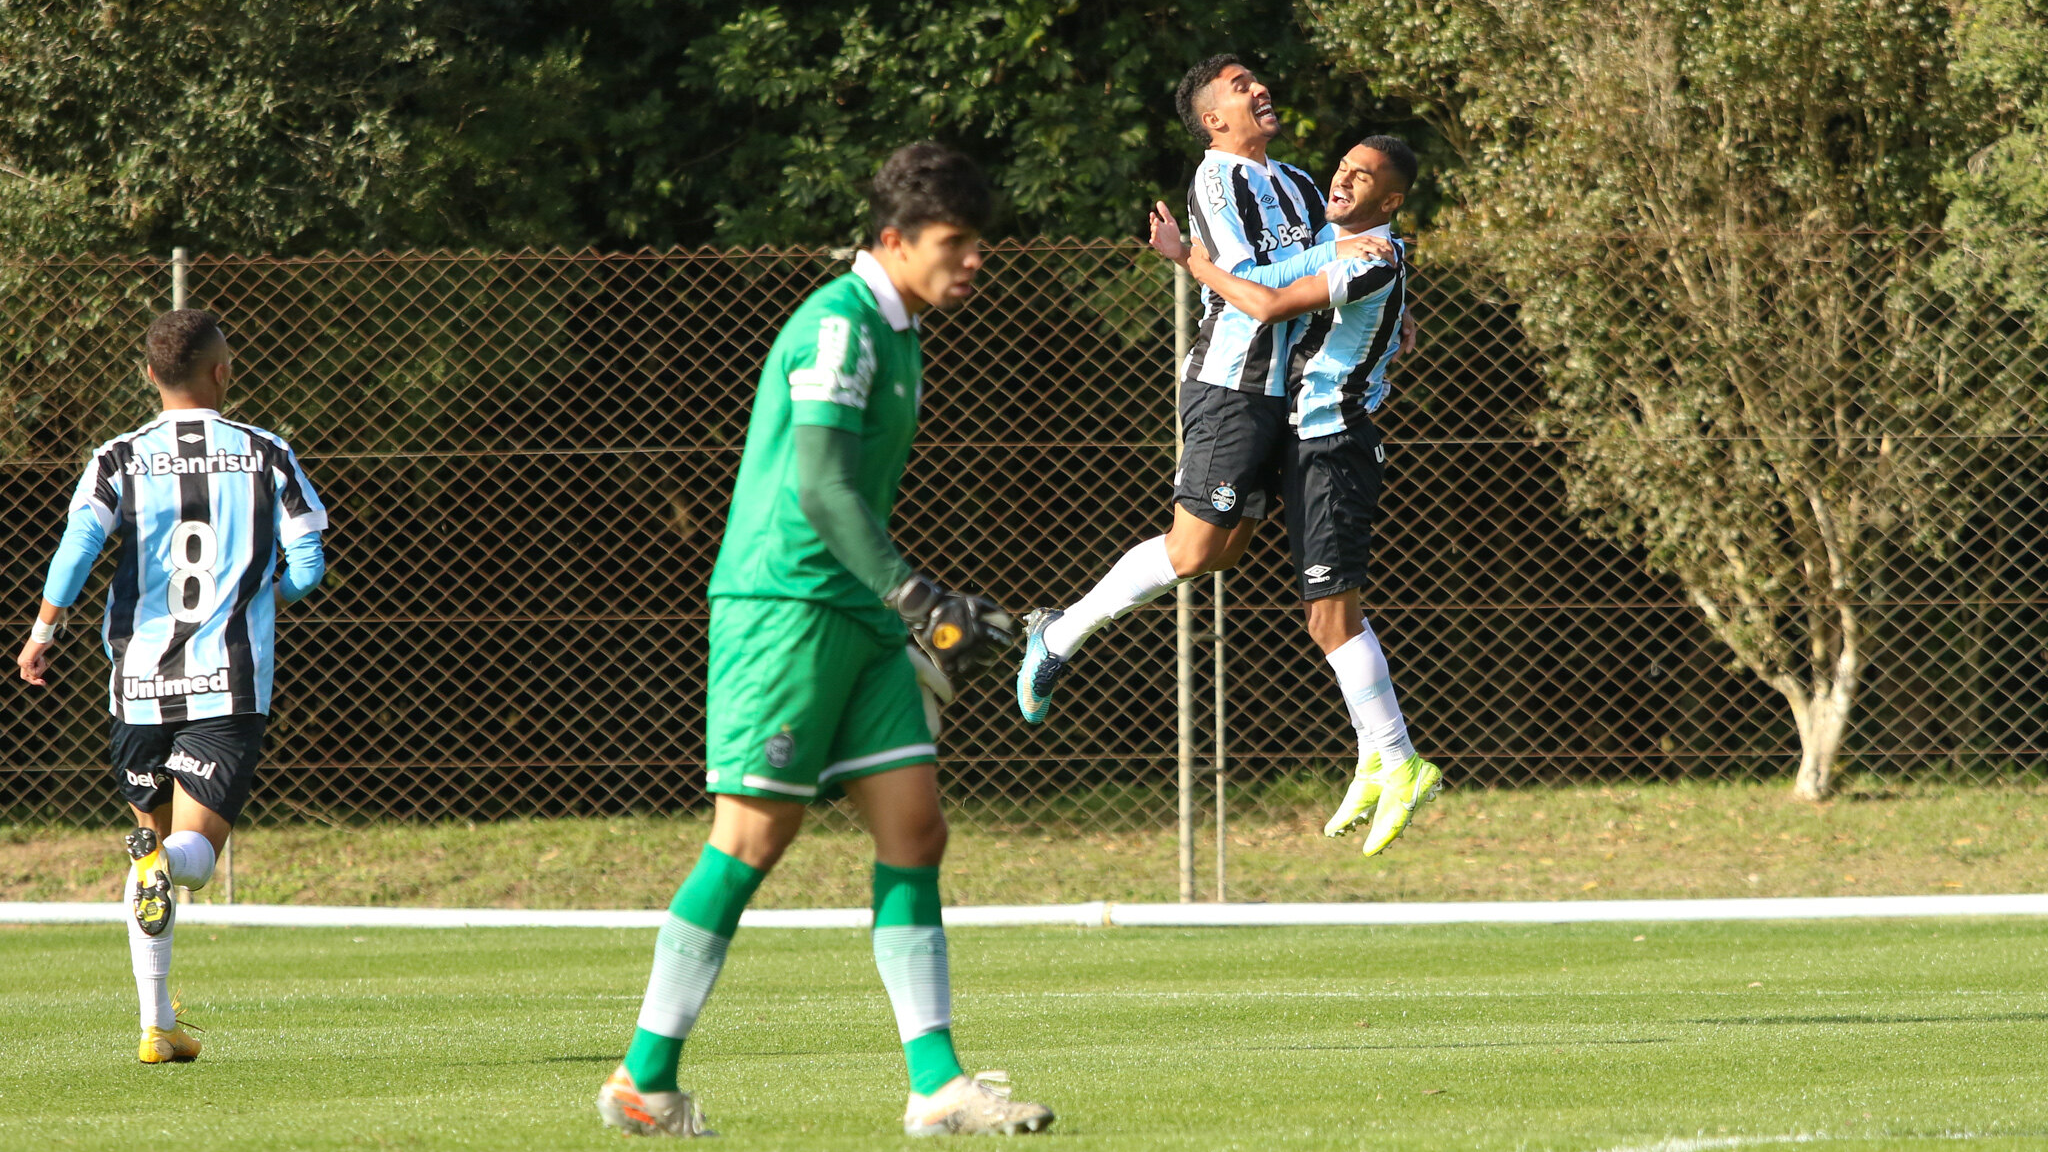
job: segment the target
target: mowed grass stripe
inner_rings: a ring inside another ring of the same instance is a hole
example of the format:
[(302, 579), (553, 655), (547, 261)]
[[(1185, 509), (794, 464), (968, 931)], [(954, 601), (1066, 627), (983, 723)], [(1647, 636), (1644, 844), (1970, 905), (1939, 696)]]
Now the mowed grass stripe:
[[(1834, 1148), (2039, 1147), (2048, 1134), (2048, 1086), (2038, 1056), (2048, 1014), (2041, 920), (1180, 930), (974, 929), (952, 933), (959, 1038), (971, 1068), (1005, 1068), (1025, 1095), (1050, 1102), (1062, 1115), (1052, 1147), (1099, 1149), (1652, 1149), (1671, 1141), (1782, 1141), (1805, 1136)], [(590, 1099), (627, 1038), (654, 935), (643, 931), (180, 929), (177, 985), (209, 1048), (195, 1065), (149, 1069), (133, 1062), (133, 988), (118, 929), (62, 926), (0, 928), (0, 1020), (15, 1043), (0, 1076), (0, 1148), (124, 1149), (170, 1143), (213, 1148), (618, 1149), (620, 1138), (600, 1128)], [(904, 1089), (900, 1054), (863, 931), (744, 931), (683, 1066), (729, 1148), (894, 1148)]]

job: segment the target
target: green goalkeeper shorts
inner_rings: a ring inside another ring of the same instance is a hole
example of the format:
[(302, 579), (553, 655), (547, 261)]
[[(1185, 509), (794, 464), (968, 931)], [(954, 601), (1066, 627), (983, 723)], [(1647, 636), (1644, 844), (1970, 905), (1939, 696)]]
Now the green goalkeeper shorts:
[(886, 638), (845, 612), (805, 600), (717, 598), (711, 602), (707, 696), (707, 787), (714, 793), (809, 801), (836, 797), (846, 780), (936, 760), (934, 735), (927, 723), (918, 682), (901, 637)]

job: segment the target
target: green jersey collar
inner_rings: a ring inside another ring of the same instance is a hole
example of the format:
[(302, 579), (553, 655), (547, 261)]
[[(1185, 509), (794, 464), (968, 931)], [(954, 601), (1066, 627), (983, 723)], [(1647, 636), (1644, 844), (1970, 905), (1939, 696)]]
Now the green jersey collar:
[(852, 271), (862, 278), (873, 294), (883, 316), (896, 332), (918, 325), (918, 318), (909, 314), (897, 289), (877, 259), (868, 250), (861, 250), (855, 256)]

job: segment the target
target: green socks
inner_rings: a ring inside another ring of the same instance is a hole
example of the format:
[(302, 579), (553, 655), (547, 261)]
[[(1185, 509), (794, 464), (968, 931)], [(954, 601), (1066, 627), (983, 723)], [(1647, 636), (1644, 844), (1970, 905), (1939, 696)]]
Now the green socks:
[[(657, 940), (653, 968), (625, 1066), (639, 1090), (650, 1092), (676, 1091), (676, 1068), (684, 1042), (712, 990), (741, 915), (765, 874), (707, 844), (675, 898)], [(928, 1096), (963, 1073), (951, 1039), (950, 989), (945, 938), (941, 923), (937, 868), (901, 869), (875, 863), (873, 952), (898, 1023), (913, 1091)]]
[(743, 911), (766, 874), (706, 844), (695, 867), (673, 898), (668, 917), (658, 935), (653, 967), (634, 1036), (623, 1064), (639, 1089), (650, 1092), (677, 1091), (676, 1072), (683, 1044), (710, 994)]
[(902, 869), (877, 862), (874, 867), (873, 909), (874, 913), (873, 946), (877, 966), (894, 1009), (914, 1092), (928, 1096), (963, 1073), (951, 1039), (950, 988), (945, 938), (941, 922), (937, 867)]

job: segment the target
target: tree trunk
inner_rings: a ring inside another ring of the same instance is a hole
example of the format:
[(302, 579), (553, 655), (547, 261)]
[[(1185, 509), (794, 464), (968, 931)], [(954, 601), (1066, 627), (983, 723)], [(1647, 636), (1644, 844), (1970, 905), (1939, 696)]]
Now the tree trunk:
[(1818, 802), (1828, 798), (1834, 786), (1841, 747), (1856, 696), (1856, 676), (1836, 677), (1831, 684), (1816, 686), (1817, 690), (1805, 699), (1804, 707), (1798, 699), (1791, 700), (1801, 740), (1801, 757), (1793, 794), (1802, 799)]

